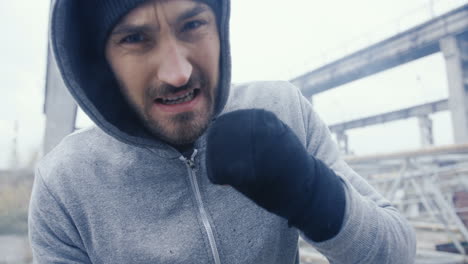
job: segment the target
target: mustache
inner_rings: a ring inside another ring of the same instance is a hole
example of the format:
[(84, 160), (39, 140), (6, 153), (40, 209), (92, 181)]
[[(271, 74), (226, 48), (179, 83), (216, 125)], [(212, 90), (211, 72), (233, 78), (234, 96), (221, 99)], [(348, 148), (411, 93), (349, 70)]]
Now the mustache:
[(165, 83), (162, 84), (157, 86), (152, 86), (147, 89), (147, 96), (150, 98), (155, 99), (159, 97), (166, 97), (171, 95), (172, 94), (177, 93), (181, 91), (204, 87), (203, 86), (207, 83), (199, 76), (197, 76), (193, 75), (185, 85), (178, 87)]

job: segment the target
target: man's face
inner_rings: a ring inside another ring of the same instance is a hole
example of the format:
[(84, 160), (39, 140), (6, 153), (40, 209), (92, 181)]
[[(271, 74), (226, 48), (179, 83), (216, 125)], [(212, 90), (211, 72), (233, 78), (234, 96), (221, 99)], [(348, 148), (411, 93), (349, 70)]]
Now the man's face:
[(215, 15), (212, 9), (205, 4), (191, 0), (152, 0), (138, 7), (125, 16), (113, 30), (106, 44), (106, 57), (127, 99), (153, 134), (163, 140), (173, 145), (185, 145), (194, 142), (205, 130), (213, 114), (214, 108), (214, 100), (219, 77), (219, 66), (220, 44)]

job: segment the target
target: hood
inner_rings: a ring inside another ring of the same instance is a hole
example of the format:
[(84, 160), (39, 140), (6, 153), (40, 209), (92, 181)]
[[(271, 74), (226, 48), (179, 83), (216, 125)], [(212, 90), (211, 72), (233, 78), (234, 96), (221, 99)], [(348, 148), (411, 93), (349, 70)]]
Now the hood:
[[(108, 134), (121, 141), (130, 144), (150, 147), (161, 146), (162, 142), (157, 139), (145, 128), (120, 91), (116, 80), (105, 58), (104, 45), (107, 36), (118, 21), (134, 8), (149, 0), (53, 0), (50, 34), (50, 41), (55, 59), (62, 77), (66, 86), (77, 103), (96, 125)], [(215, 116), (219, 115), (223, 109), (228, 99), (231, 79), (231, 63), (229, 35), (230, 0), (217, 0), (215, 10), (221, 42), (220, 73), (217, 96), (215, 100)], [(95, 27), (96, 21), (103, 24), (110, 30), (104, 36), (100, 36)], [(112, 10), (112, 12), (106, 12), (107, 18), (98, 17), (94, 14), (102, 14), (101, 10)]]

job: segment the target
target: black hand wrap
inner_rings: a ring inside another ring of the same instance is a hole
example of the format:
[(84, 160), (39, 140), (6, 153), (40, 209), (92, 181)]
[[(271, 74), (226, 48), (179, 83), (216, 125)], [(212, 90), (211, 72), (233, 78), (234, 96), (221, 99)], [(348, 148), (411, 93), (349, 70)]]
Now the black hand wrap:
[(219, 117), (210, 128), (208, 136), (207, 157), (208, 176), (213, 183), (230, 185), (262, 207), (269, 211), (287, 219), (289, 224), (296, 227), (307, 235), (312, 240), (318, 242), (333, 238), (339, 231), (343, 221), (345, 206), (345, 194), (342, 182), (335, 173), (319, 160), (308, 154), (306, 150), (292, 130), (272, 113), (264, 110), (239, 110)]

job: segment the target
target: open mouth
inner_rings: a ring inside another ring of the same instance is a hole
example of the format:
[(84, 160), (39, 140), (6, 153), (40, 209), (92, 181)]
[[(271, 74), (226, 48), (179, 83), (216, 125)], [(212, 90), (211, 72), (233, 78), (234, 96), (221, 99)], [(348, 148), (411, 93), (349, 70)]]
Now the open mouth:
[(166, 105), (173, 105), (180, 104), (192, 101), (195, 97), (196, 98), (200, 91), (199, 89), (193, 89), (181, 95), (170, 97), (160, 97), (155, 99), (155, 103)]

